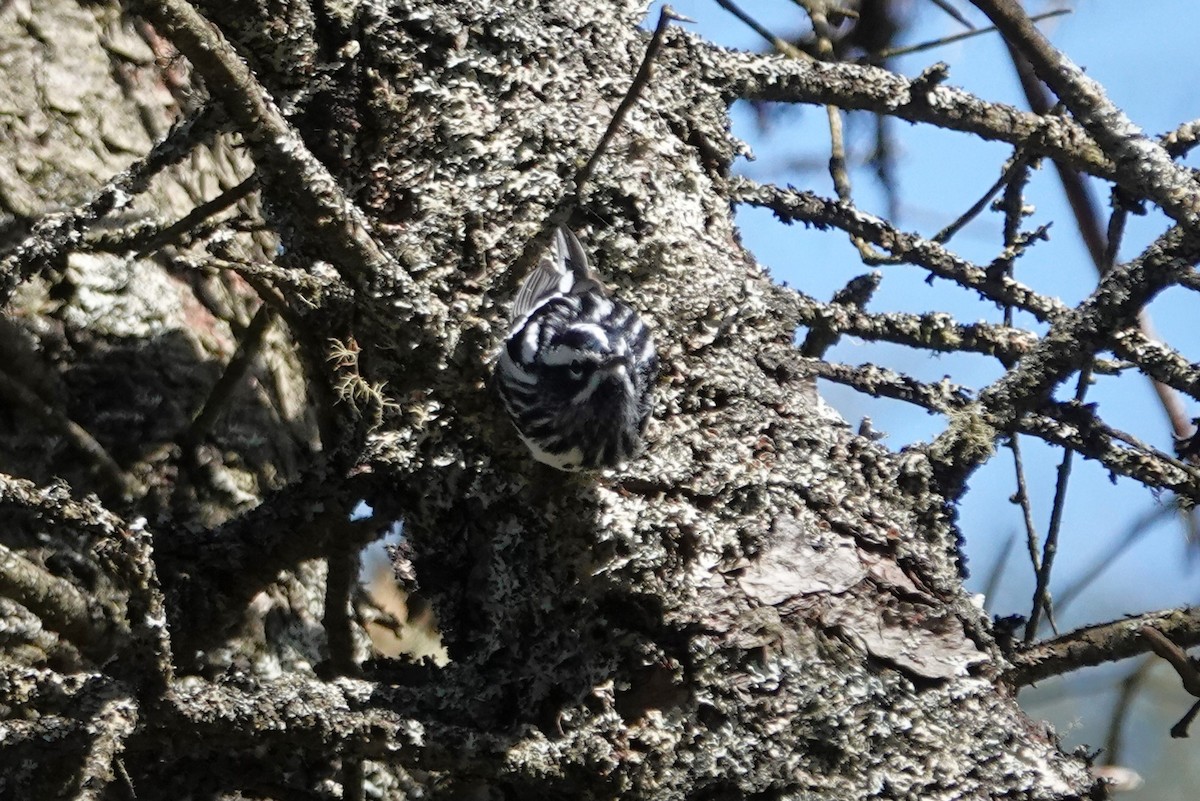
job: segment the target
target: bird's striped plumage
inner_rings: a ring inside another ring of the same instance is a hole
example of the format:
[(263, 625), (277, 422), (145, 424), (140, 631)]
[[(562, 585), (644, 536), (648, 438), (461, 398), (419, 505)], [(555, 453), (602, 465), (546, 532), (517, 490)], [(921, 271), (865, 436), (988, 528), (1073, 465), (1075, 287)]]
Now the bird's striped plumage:
[(589, 268), (581, 244), (567, 228), (558, 229), (551, 251), (526, 279), (514, 303), (510, 331), (497, 363), (497, 384), (504, 403), (518, 431), (536, 459), (559, 469), (574, 470), (617, 466), (639, 454), (652, 405), (652, 387), (657, 374), (658, 360), (650, 329), (630, 306), (610, 296)]

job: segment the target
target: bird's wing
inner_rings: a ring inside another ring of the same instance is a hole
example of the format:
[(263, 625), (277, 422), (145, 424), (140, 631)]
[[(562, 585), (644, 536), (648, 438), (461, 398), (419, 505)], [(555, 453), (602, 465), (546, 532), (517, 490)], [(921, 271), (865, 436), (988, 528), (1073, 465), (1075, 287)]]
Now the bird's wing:
[(579, 240), (568, 228), (561, 226), (556, 231), (552, 246), (525, 280), (517, 294), (512, 311), (512, 320), (516, 321), (526, 316), (550, 297), (582, 292), (594, 288), (604, 291), (589, 267), (587, 257)]

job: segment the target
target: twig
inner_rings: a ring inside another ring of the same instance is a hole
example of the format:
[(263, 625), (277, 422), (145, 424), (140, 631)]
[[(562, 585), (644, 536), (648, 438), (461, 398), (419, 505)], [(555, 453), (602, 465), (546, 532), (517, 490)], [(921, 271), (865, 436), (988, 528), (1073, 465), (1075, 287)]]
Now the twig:
[(237, 350), (210, 391), (201, 409), (197, 412), (188, 428), (179, 439), (182, 447), (189, 450), (198, 446), (233, 395), (235, 390), (262, 349), (274, 315), (271, 306), (265, 302), (260, 304), (255, 314), (240, 337)]
[(1170, 729), (1170, 733), (1173, 738), (1185, 738), (1189, 736), (1188, 731), (1192, 722), (1200, 712), (1200, 701), (1197, 701), (1179, 721)]
[(668, 5), (664, 5), (660, 12), (659, 19), (635, 76), (587, 161), (577, 171), (570, 188), (547, 217), (539, 235), (527, 242), (521, 253), (510, 266), (508, 273), (515, 278), (527, 274), (546, 247), (555, 229), (566, 222), (571, 212), (581, 201), (584, 189), (591, 177), (599, 160), (603, 156), (627, 115), (651, 80), (654, 61), (662, 47), (666, 32), (672, 21), (693, 22), (688, 18), (677, 13)]
[[(889, 59), (921, 52), (961, 41), (998, 30), (995, 26), (989, 26), (982, 28), (975, 28), (971, 30), (908, 46), (891, 49), (878, 54), (872, 54), (867, 63), (880, 63)], [(1057, 9), (1030, 17), (1032, 21), (1039, 22), (1047, 19), (1072, 13), (1072, 9)]]
[[(842, 203), (805, 192), (759, 184), (745, 179), (733, 179), (728, 192), (735, 201), (771, 209), (784, 221), (799, 220), (823, 227), (830, 225), (861, 235), (892, 253), (900, 260), (923, 267), (936, 276), (950, 280), (999, 304), (1017, 306), (1043, 321), (1057, 320), (1069, 311), (1059, 300), (1038, 293), (1007, 276), (992, 275), (934, 242), (895, 229), (880, 219)], [(1003, 357), (1006, 350), (1024, 353), (1028, 346), (1019, 339), (1009, 340), (1011, 346), (1004, 346), (1004, 327), (964, 328), (964, 340), (973, 340), (985, 331), (995, 332), (980, 337), (976, 346), (964, 342), (947, 343), (949, 349), (977, 350)], [(923, 315), (918, 326), (910, 318), (887, 316), (903, 327), (913, 326), (922, 330), (945, 331), (949, 337), (956, 324), (946, 315)], [(1120, 334), (1131, 343), (1120, 347), (1122, 356), (1137, 356), (1140, 348), (1149, 347), (1152, 352), (1161, 353), (1140, 336), (1126, 331)], [(925, 337), (893, 338), (885, 335), (878, 338), (924, 347), (940, 347)], [(1184, 380), (1185, 362), (1180, 358), (1168, 360), (1175, 380)], [(1119, 365), (1099, 364), (1103, 372), (1114, 372), (1120, 369)], [(1012, 329), (1012, 336), (1024, 339), (1019, 329)], [(996, 343), (994, 348), (986, 345), (987, 340)], [(818, 303), (807, 298), (805, 303)]]
[[(1057, 636), (1058, 630), (1054, 618), (1053, 604), (1049, 588), (1049, 584), (1057, 549), (1073, 460), (1073, 451), (1068, 449), (1063, 452), (1057, 471), (1055, 489), (1052, 504), (1050, 521), (1043, 547), (1041, 562), (1036, 574), (1035, 588), (1030, 615), (1025, 627), (1024, 638), (1026, 644), (1031, 643), (1036, 636), (1041, 614), (1044, 612), (1052, 630)], [(1076, 389), (1075, 402), (1082, 405), (1091, 377), (1090, 367), (1086, 366), (1081, 370)]]
[[(1003, 171), (1000, 181), (992, 194), (1003, 188), (1004, 194), (999, 204), (1004, 213), (1003, 240), (1004, 254), (988, 269), (1009, 279), (1013, 277), (1013, 268), (1022, 221), (1025, 217), (1024, 190), (1029, 178), (1030, 162), (1022, 149), (1017, 148)], [(1029, 493), (1019, 435), (1016, 431), (1011, 431), (1008, 438), (1013, 459), (1017, 486), (1017, 501), (1021, 507), (1027, 548), (1035, 575), (1042, 575), (1042, 558), (1039, 552), (1040, 539), (1034, 520), (1031, 497)], [(1014, 306), (1006, 303), (1003, 308), (1005, 325), (1012, 326), (1014, 322)], [(1005, 368), (1011, 368), (1013, 362), (1007, 362)]]
[(502, 760), (508, 749), (507, 738), (438, 722), (402, 716), (377, 683), (345, 678), (327, 682), (286, 675), (277, 679), (261, 679), (249, 690), (192, 678), (174, 685), (168, 703), (149, 725), (148, 736), (161, 736), (209, 745), (219, 742), (222, 749), (248, 749), (257, 753), (281, 749), (289, 753), (304, 752), (328, 755), (329, 743), (337, 743), (343, 759), (381, 759), (429, 770), (450, 769)]
[[(1156, 655), (1168, 662), (1180, 678), (1185, 691), (1195, 697), (1200, 698), (1200, 667), (1194, 659), (1189, 658), (1183, 650), (1152, 625), (1145, 625), (1140, 632)], [(1192, 722), (1200, 711), (1200, 701), (1197, 701), (1179, 721), (1170, 728), (1170, 733), (1173, 738), (1184, 738), (1189, 737), (1188, 730)]]
[(792, 58), (801, 59), (812, 58), (808, 54), (789, 42), (778, 37), (743, 10), (731, 0), (716, 0), (717, 4), (732, 14), (745, 24), (766, 41), (779, 52)]
[(1027, 413), (1014, 424), (1016, 431), (1036, 436), (1050, 443), (1071, 449), (1088, 458), (1096, 460), (1112, 473), (1131, 477), (1148, 486), (1172, 490), (1191, 503), (1200, 503), (1200, 469), (1142, 443), (1127, 433), (1114, 429), (1103, 422), (1090, 409), (1064, 404), (1044, 404), (1041, 414)]
[(134, 252), (137, 257), (143, 257), (167, 245), (175, 243), (187, 235), (202, 234), (215, 228), (219, 223), (213, 221), (213, 217), (246, 197), (257, 188), (257, 177), (251, 176), (234, 187), (197, 206), (185, 216), (170, 225), (148, 219), (139, 221), (133, 225), (114, 230), (100, 231), (87, 238), (85, 244), (88, 249), (112, 253)]
[(975, 26), (952, 5), (946, 0), (931, 0), (935, 5), (958, 22), (969, 29), (975, 30)]
[(1135, 365), (1137, 369), (1155, 381), (1200, 400), (1200, 368), (1180, 353), (1161, 342), (1154, 340), (1137, 328), (1128, 328), (1110, 335), (1107, 344), (1115, 354)]
[(1151, 624), (1146, 624), (1141, 630), (1141, 634), (1148, 642), (1151, 649), (1161, 658), (1169, 663), (1179, 676), (1185, 691), (1194, 696), (1200, 698), (1200, 672), (1195, 664), (1186, 654), (1183, 649), (1178, 646)]
[(147, 155), (113, 177), (95, 192), (89, 200), (71, 210), (47, 215), (34, 225), (30, 233), (9, 256), (0, 261), (0, 305), (6, 304), (17, 284), (41, 269), (54, 264), (76, 243), (79, 233), (115, 209), (122, 208), (144, 191), (153, 177), (161, 171), (183, 160), (195, 147), (217, 128), (218, 114), (208, 105), (173, 127), (164, 139), (155, 145)]
[(352, 479), (337, 472), (338, 455), (332, 453), (323, 460), (315, 460), (299, 480), (269, 496), (261, 505), (217, 529), (202, 532), (174, 531), (158, 545), (161, 574), (183, 624), (175, 627), (176, 649), (182, 658), (223, 641), (232, 625), (242, 617), (247, 603), (283, 571), (304, 560), (327, 556), (331, 542), (340, 537), (339, 547), (361, 547), (376, 537), (371, 527), (345, 527), (344, 523), (362, 494)]
[(1014, 153), (1013, 157), (1009, 159), (996, 182), (965, 212), (931, 238), (933, 242), (944, 244), (984, 210), (995, 196), (1007, 185), (1018, 172), (1028, 167), (1028, 160), (1019, 154)]
[(38, 420), (51, 431), (60, 436), (77, 452), (86, 458), (99, 478), (123, 501), (138, 498), (145, 494), (146, 488), (132, 475), (120, 466), (104, 446), (85, 428), (69, 418), (64, 410), (60, 409), (57, 403), (46, 400), (15, 377), (0, 367), (0, 396), (13, 408), (17, 408), (30, 417)]
[[(848, 171), (841, 112), (835, 104), (826, 104), (825, 108), (830, 139), (830, 154), (828, 168), (835, 192), (840, 200), (849, 203), (852, 197), (851, 183)], [(812, 56), (788, 42), (777, 37), (747, 14), (730, 0), (717, 0), (718, 4), (735, 15), (771, 44), (775, 49), (791, 58), (809, 60)], [(817, 39), (816, 44), (822, 58), (829, 58), (833, 52), (829, 25), (820, 6), (799, 2), (810, 16)], [(868, 243), (861, 238), (852, 236), (851, 241), (867, 263), (876, 263), (881, 259), (880, 255), (871, 251)]]
[(138, 245), (138, 255), (146, 255), (174, 242), (179, 238), (196, 228), (217, 214), (235, 205), (259, 188), (257, 175), (252, 175), (235, 186), (221, 193), (212, 199), (197, 206), (190, 212), (176, 222), (163, 228)]
[(118, 695), (106, 699), (99, 710), (88, 722), (90, 745), (80, 770), (79, 793), (74, 797), (83, 801), (98, 801), (106, 797), (105, 790), (117, 773), (114, 763), (124, 749), (126, 740), (135, 729), (139, 718), (137, 705), (128, 696)]
[[(296, 313), (283, 301), (284, 296), (294, 298), (301, 307), (329, 309), (338, 303), (333, 298), (348, 302), (351, 298), (352, 289), (330, 269), (323, 273), (307, 273), (283, 268), (276, 264), (265, 262), (234, 261), (213, 256), (199, 257), (172, 254), (170, 261), (171, 266), (198, 272), (216, 270), (233, 272), (244, 278), (258, 290), (260, 297), (282, 315), (295, 321)], [(263, 291), (263, 287), (270, 287), (273, 291)]]
[(1010, 658), (1010, 667), (1003, 675), (1004, 681), (1014, 687), (1026, 686), (1050, 677), (1072, 672), (1082, 668), (1122, 659), (1148, 652), (1151, 646), (1142, 633), (1143, 627), (1150, 626), (1183, 649), (1200, 644), (1200, 607), (1182, 607), (1148, 614), (1080, 629), (1016, 652)]
[(818, 377), (851, 387), (868, 395), (903, 401), (933, 412), (949, 414), (968, 405), (971, 394), (966, 388), (944, 381), (938, 384), (925, 383), (889, 369), (870, 364), (855, 366), (797, 357), (799, 367)]
[(1016, 500), (1021, 507), (1026, 535), (1027, 549), (1035, 575), (1040, 572), (1041, 559), (1040, 552), (1040, 540), (1034, 519), (1031, 500), (1029, 494), (1022, 453), (1020, 447), (1020, 436), (1014, 432), (1009, 438), (1009, 446), (1012, 451), (1017, 485)]
[(991, 602), (995, 595), (1005, 571), (1005, 566), (1014, 547), (1015, 537), (1010, 534), (1006, 539), (989, 572), (982, 591), (985, 612), (991, 610)]
[(0, 543), (0, 594), (20, 604), (38, 617), (46, 628), (61, 635), (94, 660), (101, 662), (108, 658), (121, 640), (128, 636), (120, 621), (109, 619), (103, 606), (94, 603), (71, 583), (50, 573), (45, 569)]
[(1003, 362), (1015, 360), (1032, 348), (1038, 342), (1035, 333), (1022, 329), (985, 323), (962, 324), (948, 314), (935, 312), (918, 315), (899, 312), (873, 314), (862, 311), (856, 304), (822, 303), (798, 291), (788, 288), (781, 291), (789, 295), (785, 303), (789, 318), (797, 324), (809, 326), (811, 338), (821, 332), (820, 338), (811, 344), (807, 338), (801, 349), (804, 356), (820, 356), (830, 336), (847, 334), (871, 341), (882, 341), (940, 352), (971, 352), (994, 356)]
[(1136, 127), (1122, 111), (1109, 101), (1102, 87), (1048, 42), (1016, 0), (971, 0), (999, 29), (1007, 41), (1029, 60), (1039, 78), (1051, 88), (1072, 114), (1090, 133), (1115, 165), (1124, 185), (1156, 203), (1170, 216), (1194, 234), (1200, 231), (1200, 203), (1191, 171), (1174, 163), (1165, 150)]
[(662, 46), (666, 31), (672, 21), (692, 22), (692, 20), (675, 12), (668, 4), (661, 8), (659, 19), (638, 69), (630, 86), (588, 160), (577, 172), (574, 182), (574, 194), (577, 201), (591, 176), (599, 160), (603, 155), (629, 112), (651, 80), (653, 64)]
[(1200, 142), (1200, 120), (1193, 120), (1179, 126), (1174, 130), (1160, 137), (1158, 141), (1173, 158), (1180, 158), (1185, 155)]
[(871, 242), (903, 261), (921, 266), (935, 276), (946, 279), (1002, 305), (1009, 304), (1028, 312), (1041, 321), (1053, 321), (1067, 313), (1068, 309), (1057, 299), (1043, 295), (1010, 278), (989, 276), (984, 269), (961, 258), (938, 243), (896, 229), (884, 221), (839, 201), (822, 198), (811, 193), (765, 185), (741, 178), (733, 178), (729, 182), (726, 192), (733, 201), (771, 209), (783, 221), (802, 221), (821, 227), (833, 226)]
[(1006, 105), (987, 102), (959, 89), (941, 85), (931, 87), (879, 68), (849, 64), (781, 59), (777, 56), (730, 52), (699, 40), (680, 39), (697, 52), (694, 57), (712, 66), (714, 85), (732, 97), (753, 101), (838, 105), (840, 109), (871, 111), (907, 121), (933, 124), (940, 128), (973, 134), (983, 139), (1027, 147), (1028, 156), (1042, 156), (1059, 160), (1075, 169), (1135, 188), (1119, 176), (1116, 167), (1080, 125), (1068, 119), (1044, 117)]
[[(435, 313), (432, 298), (418, 289), (406, 262), (377, 243), (366, 215), (346, 195), (326, 167), (312, 154), (298, 132), (288, 122), (248, 66), (221, 34), (187, 0), (132, 0), (130, 10), (145, 17), (164, 33), (204, 78), (208, 91), (219, 101), (244, 136), (258, 168), (264, 190), (281, 194), (300, 219), (308, 221), (308, 233), (317, 239), (326, 256), (352, 285), (369, 287), (375, 295), (386, 289), (391, 316), (407, 321)], [(402, 326), (415, 337), (429, 328), (422, 325)]]
[(1144, 658), (1139, 662), (1138, 666), (1121, 681), (1120, 687), (1110, 720), (1104, 748), (1104, 763), (1108, 765), (1119, 765), (1123, 754), (1121, 737), (1133, 700), (1144, 684), (1153, 663), (1152, 658)]
[(1168, 515), (1180, 512), (1177, 502), (1155, 502), (1148, 511), (1144, 513), (1131, 523), (1125, 533), (1112, 549), (1097, 558), (1090, 567), (1082, 571), (1079, 577), (1062, 592), (1057, 594), (1056, 607), (1060, 612), (1079, 596), (1086, 588), (1109, 568), (1114, 565), (1123, 553), (1151, 530), (1152, 525)]
[[(880, 283), (883, 275), (877, 271), (853, 278), (832, 297), (830, 306), (848, 307), (848, 310), (861, 311), (870, 300)], [(825, 324), (816, 324), (809, 322), (809, 331), (800, 349), (801, 355), (820, 359), (838, 341), (842, 332), (835, 325)]]

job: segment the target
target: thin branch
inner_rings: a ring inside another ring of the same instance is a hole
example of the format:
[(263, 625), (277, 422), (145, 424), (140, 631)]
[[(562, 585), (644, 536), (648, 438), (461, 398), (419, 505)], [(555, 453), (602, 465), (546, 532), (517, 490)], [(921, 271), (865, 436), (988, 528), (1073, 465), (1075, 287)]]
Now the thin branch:
[[(858, 276), (850, 280), (845, 287), (835, 293), (828, 306), (815, 302), (807, 303), (810, 299), (797, 291), (794, 297), (805, 309), (818, 308), (833, 309), (843, 306), (852, 312), (861, 312), (873, 296), (882, 278), (882, 274), (876, 270), (867, 274)], [(833, 323), (813, 319), (805, 323), (810, 329), (800, 348), (800, 353), (807, 357), (820, 358), (839, 341), (843, 330)]]
[[(920, 52), (955, 43), (984, 34), (995, 32), (997, 28), (993, 25), (982, 28), (975, 28), (971, 30), (908, 46), (891, 49), (878, 54), (872, 54), (869, 59), (869, 63), (877, 64), (890, 59)], [(1072, 13), (1072, 9), (1058, 9), (1032, 16), (1032, 21), (1037, 22)]]
[(1016, 0), (971, 0), (1000, 30), (1006, 40), (1030, 61), (1039, 78), (1049, 86), (1101, 147), (1114, 165), (1122, 186), (1135, 191), (1138, 196), (1150, 199), (1193, 234), (1200, 232), (1200, 195), (1195, 190), (1195, 181), (1192, 171), (1174, 163), (1164, 148), (1146, 136), (1122, 111), (1109, 101), (1101, 85), (1089, 77), (1060, 51), (1053, 47)]
[(1008, 444), (1013, 453), (1013, 459), (1017, 485), (1016, 500), (1019, 504), (1022, 511), (1023, 521), (1026, 534), (1026, 544), (1032, 567), (1035, 574), (1040, 573), (1041, 558), (1040, 551), (1040, 540), (1034, 519), (1032, 504), (1029, 494), (1022, 452), (1020, 448), (1020, 436), (1014, 433), (1010, 436)]
[(237, 350), (212, 388), (200, 410), (195, 414), (189, 427), (179, 438), (182, 447), (192, 451), (199, 445), (232, 397), (234, 392), (261, 351), (274, 316), (272, 307), (264, 301), (259, 307), (239, 339)]
[(1182, 648), (1161, 632), (1153, 625), (1148, 624), (1142, 628), (1141, 634), (1148, 642), (1155, 654), (1169, 663), (1179, 676), (1185, 691), (1196, 697), (1200, 697), (1200, 674), (1195, 663), (1189, 658)]
[[(223, 641), (255, 595), (277, 578), (279, 572), (306, 560), (326, 556), (331, 543), (338, 541), (338, 547), (361, 547), (376, 537), (372, 528), (343, 526), (361, 495), (352, 478), (338, 474), (336, 453), (311, 465), (300, 480), (273, 493), (256, 508), (214, 530), (200, 532), (174, 531), (158, 544), (160, 571), (179, 618), (171, 627), (180, 659)], [(355, 540), (347, 539), (348, 532), (354, 532)]]
[[(1056, 480), (1049, 525), (1043, 547), (1041, 563), (1036, 574), (1035, 587), (1030, 615), (1025, 627), (1024, 638), (1026, 644), (1031, 643), (1036, 636), (1042, 612), (1057, 636), (1058, 632), (1054, 617), (1054, 610), (1049, 585), (1061, 529), (1073, 459), (1073, 450), (1065, 449), (1056, 472)], [(1091, 371), (1086, 364), (1078, 378), (1074, 402), (1081, 405), (1091, 380)]]
[(1184, 156), (1200, 142), (1200, 120), (1194, 120), (1181, 125), (1174, 130), (1160, 137), (1158, 141), (1173, 158), (1180, 158)]
[(944, 244), (984, 210), (1000, 190), (1007, 186), (1018, 173), (1028, 168), (1028, 160), (1018, 154), (1014, 154), (1006, 164), (999, 178), (968, 210), (932, 237), (933, 242)]
[(87, 722), (90, 736), (90, 746), (81, 766), (79, 791), (75, 798), (81, 801), (99, 801), (106, 797), (106, 788), (117, 773), (115, 762), (125, 747), (125, 743), (137, 726), (139, 718), (137, 704), (127, 696), (114, 694), (115, 697), (106, 698), (97, 713)]
[(896, 229), (883, 220), (842, 202), (820, 197), (811, 193), (761, 184), (742, 178), (732, 178), (726, 192), (733, 201), (771, 209), (783, 221), (802, 221), (822, 228), (833, 226), (873, 243), (903, 262), (919, 265), (937, 277), (946, 279), (1002, 305), (1009, 304), (1026, 311), (1041, 321), (1052, 321), (1069, 312), (1059, 300), (1038, 293), (1017, 281), (1003, 276), (989, 276), (986, 270), (961, 258), (938, 243)]
[[(364, 213), (348, 199), (328, 169), (312, 154), (295, 128), (288, 122), (248, 66), (219, 31), (185, 0), (132, 0), (130, 10), (147, 18), (185, 55), (205, 81), (208, 91), (218, 100), (246, 139), (260, 174), (263, 189), (287, 198), (285, 207), (294, 209), (297, 217), (307, 221), (307, 229), (342, 276), (352, 285), (369, 287), (375, 296), (384, 290), (389, 298), (389, 313), (404, 322), (435, 314), (433, 299), (417, 288), (408, 263), (379, 244)], [(417, 337), (429, 327), (411, 324), (403, 327)]]
[(1081, 571), (1079, 577), (1061, 592), (1057, 594), (1056, 607), (1060, 612), (1079, 596), (1084, 590), (1109, 568), (1115, 565), (1122, 554), (1152, 530), (1152, 525), (1165, 517), (1180, 512), (1178, 504), (1174, 502), (1153, 502), (1151, 508), (1134, 520), (1114, 547), (1097, 557), (1091, 566)]
[(587, 161), (578, 170), (569, 189), (546, 218), (542, 230), (538, 235), (527, 242), (520, 255), (509, 265), (508, 274), (515, 287), (515, 281), (528, 273), (547, 246), (555, 229), (566, 222), (571, 212), (579, 205), (585, 187), (593, 174), (596, 165), (605, 153), (628, 113), (633, 107), (652, 78), (653, 64), (661, 49), (667, 31), (672, 21), (692, 22), (689, 18), (675, 12), (669, 4), (661, 8), (659, 19), (635, 76)]
[(146, 722), (153, 738), (155, 729), (160, 736), (231, 750), (308, 752), (328, 758), (331, 742), (344, 759), (382, 759), (427, 770), (452, 769), (502, 761), (511, 742), (508, 737), (403, 716), (385, 703), (377, 683), (346, 678), (325, 682), (288, 675), (273, 680), (260, 679), (251, 690), (194, 679), (175, 683), (161, 714)]
[[(797, 291), (787, 288), (781, 291), (791, 296), (785, 301), (791, 319), (798, 325), (842, 335), (850, 335), (871, 341), (882, 341), (940, 352), (973, 352), (998, 357), (1002, 362), (1016, 359), (1036, 345), (1037, 336), (1027, 330), (985, 323), (961, 324), (945, 313), (933, 312), (919, 315), (896, 312), (873, 314), (865, 312), (853, 305), (837, 303), (824, 304)], [(804, 356), (816, 356), (820, 354), (804, 350)]]
[(39, 270), (56, 263), (76, 244), (80, 233), (114, 210), (127, 206), (133, 198), (145, 191), (151, 179), (161, 171), (183, 160), (216, 129), (219, 115), (210, 106), (205, 106), (189, 117), (175, 125), (163, 140), (156, 144), (147, 155), (110, 179), (84, 203), (68, 211), (48, 214), (35, 224), (31, 232), (15, 249), (12, 254), (0, 261), (0, 306), (6, 304), (16, 286)]
[(233, 187), (229, 188), (210, 200), (198, 205), (177, 221), (163, 228), (137, 245), (140, 255), (149, 254), (177, 241), (211, 219), (216, 215), (237, 204), (259, 188), (258, 175), (251, 175)]
[(1028, 155), (1051, 157), (1083, 172), (1110, 180), (1119, 179), (1115, 165), (1079, 124), (1067, 119), (1041, 116), (1003, 104), (988, 102), (959, 89), (940, 85), (930, 86), (879, 68), (840, 63), (785, 59), (777, 56), (728, 51), (696, 37), (680, 37), (694, 52), (693, 57), (712, 71), (713, 83), (729, 97), (753, 101), (835, 105), (842, 109), (871, 111), (911, 122), (920, 122), (1026, 148)]
[(61, 437), (90, 464), (96, 476), (114, 493), (123, 500), (138, 498), (145, 494), (147, 488), (131, 474), (120, 466), (104, 446), (85, 428), (68, 417), (65, 410), (58, 408), (57, 404), (42, 397), (15, 376), (0, 367), (0, 397), (6, 401), (10, 408), (19, 409), (30, 418), (38, 420), (51, 432)]
[(980, 423), (1003, 430), (1026, 411), (1037, 406), (1068, 375), (1081, 367), (1105, 343), (1107, 332), (1127, 327), (1144, 305), (1179, 273), (1189, 269), (1200, 256), (1200, 244), (1176, 226), (1148, 247), (1138, 259), (1111, 271), (1103, 277), (1097, 290), (1070, 314), (1056, 321), (1035, 348), (1001, 378), (980, 392), (973, 423), (952, 424), (931, 446), (930, 455), (950, 496), (956, 496), (963, 488), (965, 479), (990, 453), (990, 449), (980, 448)]
[(1009, 658), (1010, 666), (1003, 675), (1003, 681), (1014, 687), (1027, 686), (1047, 678), (1072, 672), (1084, 668), (1149, 652), (1152, 648), (1142, 632), (1143, 627), (1150, 626), (1182, 648), (1190, 648), (1200, 643), (1200, 607), (1185, 607), (1177, 609), (1156, 612), (1084, 628), (1015, 652)]
[(766, 41), (779, 52), (791, 58), (804, 59), (811, 58), (811, 56), (787, 41), (778, 37), (743, 10), (731, 0), (716, 0), (717, 4), (732, 14)]
[(1170, 733), (1173, 738), (1185, 738), (1189, 736), (1188, 731), (1191, 724), (1200, 712), (1200, 700), (1193, 704), (1185, 715), (1170, 729)]
[(1129, 435), (1102, 423), (1090, 409), (1062, 404), (1052, 404), (1042, 409), (1048, 414), (1027, 413), (1012, 426), (1016, 431), (1036, 436), (1052, 444), (1072, 449), (1087, 458), (1096, 460), (1112, 473), (1133, 478), (1148, 486), (1171, 490), (1193, 503), (1200, 503), (1200, 469), (1141, 443)]
[(258, 188), (257, 176), (252, 176), (200, 205), (172, 224), (164, 224), (151, 220), (145, 220), (127, 228), (110, 231), (100, 231), (88, 238), (86, 244), (89, 249), (113, 253), (135, 252), (140, 257), (154, 252), (165, 246), (176, 243), (186, 236), (207, 233), (226, 221), (214, 221), (214, 217), (242, 200)]
[(627, 115), (651, 80), (653, 64), (661, 49), (666, 32), (672, 21), (693, 21), (677, 13), (668, 4), (661, 8), (659, 19), (638, 69), (630, 86), (588, 160), (579, 170), (575, 176), (573, 193), (575, 202), (568, 205), (572, 206), (577, 203), (599, 160), (603, 156)]
[(1006, 539), (989, 572), (982, 591), (984, 602), (984, 609), (987, 613), (991, 608), (991, 603), (995, 596), (1005, 571), (1006, 566), (1014, 546), (1015, 536), (1010, 535)]
[(1180, 353), (1161, 342), (1153, 339), (1137, 328), (1127, 328), (1110, 335), (1107, 344), (1114, 354), (1132, 363), (1136, 368), (1159, 384), (1165, 385), (1200, 400), (1200, 368)]
[(1137, 667), (1121, 681), (1105, 740), (1104, 761), (1105, 765), (1119, 765), (1122, 757), (1122, 735), (1133, 701), (1142, 688), (1150, 672), (1149, 668), (1154, 664), (1151, 658), (1142, 659)]
[(976, 30), (974, 25), (956, 8), (946, 0), (931, 0), (935, 5), (965, 27), (973, 31)]
[(970, 390), (947, 381), (936, 384), (922, 382), (892, 370), (871, 364), (855, 366), (797, 357), (799, 368), (813, 375), (840, 384), (848, 386), (873, 397), (898, 400), (918, 406), (932, 412), (947, 414), (966, 406), (971, 396)]
[(114, 647), (128, 635), (121, 622), (109, 618), (106, 610), (65, 579), (60, 578), (5, 545), (0, 544), (0, 594), (17, 602), (38, 617), (46, 628), (57, 633), (75, 645), (83, 653), (96, 660), (102, 661), (112, 654)]

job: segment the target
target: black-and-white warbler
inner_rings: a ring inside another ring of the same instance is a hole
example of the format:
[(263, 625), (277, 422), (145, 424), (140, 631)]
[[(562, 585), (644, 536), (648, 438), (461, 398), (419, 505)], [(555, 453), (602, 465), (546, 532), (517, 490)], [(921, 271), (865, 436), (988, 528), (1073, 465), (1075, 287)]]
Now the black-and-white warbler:
[(497, 360), (496, 376), (499, 393), (522, 439), (537, 460), (566, 471), (617, 466), (639, 454), (652, 406), (652, 391), (658, 368), (658, 358), (649, 327), (630, 306), (610, 296), (591, 269), (579, 240), (565, 227), (558, 228), (552, 247), (523, 283), (513, 305), (509, 334)]

